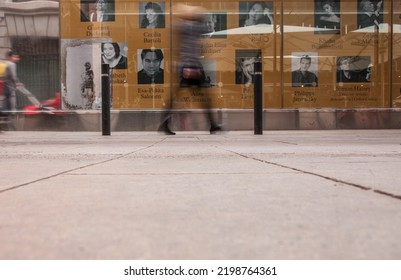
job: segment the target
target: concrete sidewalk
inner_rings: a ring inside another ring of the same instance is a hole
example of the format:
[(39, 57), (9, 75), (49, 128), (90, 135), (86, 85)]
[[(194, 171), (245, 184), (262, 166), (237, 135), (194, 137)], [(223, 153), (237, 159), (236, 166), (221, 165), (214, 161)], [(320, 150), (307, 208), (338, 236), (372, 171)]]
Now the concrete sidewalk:
[(401, 175), (401, 130), (327, 130), (322, 131), (265, 131), (263, 135), (253, 135), (252, 131), (229, 132), (218, 135), (210, 135), (206, 132), (179, 132), (174, 136), (166, 136), (151, 132), (118, 132), (102, 137), (100, 132), (5, 132), (0, 134), (0, 259), (401, 259)]

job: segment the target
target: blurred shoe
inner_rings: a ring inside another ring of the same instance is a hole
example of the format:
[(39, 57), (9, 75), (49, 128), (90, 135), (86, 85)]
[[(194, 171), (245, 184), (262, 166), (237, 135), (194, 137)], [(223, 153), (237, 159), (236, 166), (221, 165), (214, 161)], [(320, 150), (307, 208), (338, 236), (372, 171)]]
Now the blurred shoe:
[(212, 127), (210, 129), (210, 134), (217, 134), (215, 133), (223, 130), (222, 128), (222, 125), (212, 125)]
[(160, 125), (158, 129), (158, 132), (163, 133), (166, 135), (176, 135), (176, 133), (170, 130), (167, 124), (164, 123)]

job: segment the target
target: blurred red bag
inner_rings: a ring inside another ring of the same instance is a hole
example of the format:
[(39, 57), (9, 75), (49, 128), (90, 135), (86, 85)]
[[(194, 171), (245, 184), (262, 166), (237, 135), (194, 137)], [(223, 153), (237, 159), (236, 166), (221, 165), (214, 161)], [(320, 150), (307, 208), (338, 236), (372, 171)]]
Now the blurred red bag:
[(4, 81), (0, 80), (0, 95), (3, 95), (4, 93)]
[(199, 80), (201, 78), (202, 74), (201, 69), (197, 68), (184, 67), (182, 73), (183, 78), (186, 79), (195, 80)]

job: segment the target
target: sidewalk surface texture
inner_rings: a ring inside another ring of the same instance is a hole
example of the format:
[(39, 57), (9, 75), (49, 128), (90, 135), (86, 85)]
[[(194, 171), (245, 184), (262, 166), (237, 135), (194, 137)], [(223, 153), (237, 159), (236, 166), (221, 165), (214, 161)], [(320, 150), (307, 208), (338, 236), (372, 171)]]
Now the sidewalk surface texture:
[(265, 131), (263, 135), (254, 135), (252, 131), (237, 131), (214, 135), (204, 132), (179, 132), (174, 136), (161, 135), (154, 132), (117, 132), (103, 137), (100, 132), (4, 132), (0, 134), (0, 259), (237, 259), (401, 259), (401, 130), (328, 130), (322, 131)]

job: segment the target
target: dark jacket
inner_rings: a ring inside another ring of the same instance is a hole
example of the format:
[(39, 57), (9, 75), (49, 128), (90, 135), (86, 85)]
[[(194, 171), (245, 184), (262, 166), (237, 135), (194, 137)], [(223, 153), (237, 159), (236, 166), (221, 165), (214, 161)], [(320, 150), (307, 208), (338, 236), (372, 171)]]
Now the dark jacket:
[(163, 84), (164, 82), (164, 71), (161, 67), (160, 70), (154, 77), (148, 76), (144, 70), (143, 69), (138, 72), (138, 84)]
[(307, 71), (303, 73), (299, 70), (292, 72), (292, 86), (294, 87), (298, 87), (302, 86), (307, 87), (314, 87), (318, 86), (318, 79), (315, 74), (309, 71)]

